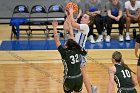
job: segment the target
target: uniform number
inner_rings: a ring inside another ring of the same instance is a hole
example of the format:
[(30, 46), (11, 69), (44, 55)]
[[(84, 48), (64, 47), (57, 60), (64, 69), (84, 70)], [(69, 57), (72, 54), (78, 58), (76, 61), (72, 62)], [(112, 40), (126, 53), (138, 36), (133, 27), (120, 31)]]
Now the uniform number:
[(70, 56), (71, 61), (72, 60), (71, 64), (74, 64), (79, 62), (78, 58), (79, 60), (78, 55), (77, 53), (75, 56), (73, 55)]
[(123, 70), (121, 71), (122, 73), (124, 78), (129, 77), (131, 77), (130, 72), (127, 70)]

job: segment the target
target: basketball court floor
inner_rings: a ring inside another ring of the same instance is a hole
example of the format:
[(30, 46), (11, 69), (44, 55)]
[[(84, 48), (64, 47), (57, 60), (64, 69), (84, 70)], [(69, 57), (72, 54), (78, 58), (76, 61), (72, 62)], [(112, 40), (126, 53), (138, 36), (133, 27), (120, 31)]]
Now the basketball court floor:
[[(0, 93), (63, 93), (63, 66), (61, 58), (57, 50), (53, 41), (54, 40), (47, 41), (42, 39), (36, 39), (28, 41), (27, 38), (21, 38), (19, 41), (15, 40), (11, 41), (10, 38), (10, 33), (11, 29), (9, 25), (0, 25), (0, 78)], [(87, 73), (89, 78), (93, 85), (97, 86), (98, 90), (97, 93), (106, 93), (107, 89), (108, 79), (108, 69), (111, 65), (112, 67), (111, 60), (111, 56), (114, 51), (119, 51), (122, 53), (125, 63), (128, 64), (131, 69), (136, 72), (137, 68), (136, 67), (137, 60), (134, 54), (134, 46), (135, 40), (131, 40), (130, 42), (125, 42), (121, 43), (116, 40), (118, 39), (112, 39), (111, 43), (109, 44), (105, 43), (105, 42), (98, 44), (91, 44), (87, 41), (86, 49), (88, 50), (87, 63)], [(117, 89), (115, 83), (114, 86), (113, 93), (116, 93)], [(84, 84), (82, 93), (87, 93)], [(137, 88), (138, 93), (140, 93), (140, 88), (139, 86), (135, 87)], [(63, 40), (60, 42), (64, 43), (65, 41)], [(136, 75), (133, 76), (136, 78)]]

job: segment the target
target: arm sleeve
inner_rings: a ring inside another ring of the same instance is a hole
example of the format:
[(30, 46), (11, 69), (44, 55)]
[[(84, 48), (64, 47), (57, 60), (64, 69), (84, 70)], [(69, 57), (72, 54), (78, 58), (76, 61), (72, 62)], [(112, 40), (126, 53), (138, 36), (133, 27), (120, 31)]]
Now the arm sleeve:
[(60, 53), (62, 58), (65, 58), (65, 54), (66, 54), (65, 50), (62, 46), (61, 44), (58, 48), (59, 53)]
[(138, 34), (136, 38), (136, 42), (139, 43), (140, 43), (140, 34)]

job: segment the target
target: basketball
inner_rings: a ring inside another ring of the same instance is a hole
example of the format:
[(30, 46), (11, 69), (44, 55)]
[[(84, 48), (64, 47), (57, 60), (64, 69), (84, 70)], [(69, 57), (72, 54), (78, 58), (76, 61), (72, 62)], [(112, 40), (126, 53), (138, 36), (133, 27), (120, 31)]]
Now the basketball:
[(69, 2), (66, 6), (65, 9), (67, 12), (69, 8), (73, 6), (74, 13), (77, 13), (78, 11), (78, 5), (77, 4), (73, 2)]

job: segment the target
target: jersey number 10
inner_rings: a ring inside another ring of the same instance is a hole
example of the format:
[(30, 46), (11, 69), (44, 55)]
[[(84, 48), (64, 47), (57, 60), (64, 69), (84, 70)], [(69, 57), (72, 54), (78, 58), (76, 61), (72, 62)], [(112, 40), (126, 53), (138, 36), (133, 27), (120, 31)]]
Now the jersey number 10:
[(121, 72), (122, 72), (124, 78), (129, 77), (131, 77), (130, 71), (126, 70), (122, 70)]

